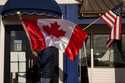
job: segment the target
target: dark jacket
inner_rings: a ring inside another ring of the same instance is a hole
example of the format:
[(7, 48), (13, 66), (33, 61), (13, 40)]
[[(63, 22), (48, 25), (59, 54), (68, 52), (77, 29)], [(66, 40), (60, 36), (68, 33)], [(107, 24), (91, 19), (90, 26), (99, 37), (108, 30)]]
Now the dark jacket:
[(54, 78), (58, 76), (58, 57), (59, 53), (57, 48), (50, 46), (52, 47), (48, 47), (42, 51), (38, 54), (38, 63), (40, 68), (41, 74), (42, 77), (45, 78)]

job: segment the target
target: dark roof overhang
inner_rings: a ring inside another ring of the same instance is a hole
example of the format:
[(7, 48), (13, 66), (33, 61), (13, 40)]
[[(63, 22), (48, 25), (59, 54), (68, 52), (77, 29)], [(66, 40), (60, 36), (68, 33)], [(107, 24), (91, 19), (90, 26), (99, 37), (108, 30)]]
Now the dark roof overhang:
[(18, 12), (16, 11), (19, 11), (24, 14), (33, 14), (42, 15), (43, 14), (50, 15), (55, 16), (53, 15), (61, 16), (62, 14), (61, 10), (59, 6), (55, 1), (56, 0), (8, 0), (7, 2), (3, 7), (3, 8), (2, 12), (1, 12), (3, 16), (15, 14)]

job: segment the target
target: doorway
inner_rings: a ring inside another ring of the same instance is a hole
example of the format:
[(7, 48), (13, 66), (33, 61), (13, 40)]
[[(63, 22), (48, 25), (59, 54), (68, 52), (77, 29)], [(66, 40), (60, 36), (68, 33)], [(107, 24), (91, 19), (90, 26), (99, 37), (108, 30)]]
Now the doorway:
[(22, 27), (21, 25), (6, 25), (5, 28), (5, 59), (4, 74), (4, 83), (27, 83), (26, 76), (26, 72), (29, 67), (30, 67), (31, 63), (30, 59), (32, 55), (32, 54), (29, 43), (28, 44), (28, 39), (25, 32)]

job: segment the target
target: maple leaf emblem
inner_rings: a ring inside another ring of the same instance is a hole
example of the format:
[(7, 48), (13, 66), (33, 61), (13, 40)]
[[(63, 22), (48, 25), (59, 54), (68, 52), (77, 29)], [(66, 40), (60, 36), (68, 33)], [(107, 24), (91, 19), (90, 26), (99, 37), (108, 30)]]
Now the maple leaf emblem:
[(49, 35), (50, 35), (54, 36), (58, 38), (65, 35), (66, 32), (59, 28), (61, 26), (56, 23), (58, 22), (53, 22), (55, 23), (50, 23), (50, 26), (47, 25), (43, 26), (43, 28), (44, 32), (45, 32)]

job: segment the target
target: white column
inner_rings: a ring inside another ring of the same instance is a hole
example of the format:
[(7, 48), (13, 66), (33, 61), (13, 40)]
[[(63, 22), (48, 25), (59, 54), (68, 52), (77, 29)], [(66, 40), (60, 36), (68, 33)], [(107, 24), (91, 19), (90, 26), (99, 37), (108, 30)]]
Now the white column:
[(63, 64), (64, 66), (63, 61), (63, 53), (65, 53), (61, 50), (59, 50), (59, 83), (63, 83), (63, 73), (64, 69), (63, 71)]
[(4, 26), (2, 20), (2, 16), (0, 16), (0, 83), (4, 83), (4, 43), (5, 41), (4, 42), (5, 38), (5, 31)]

